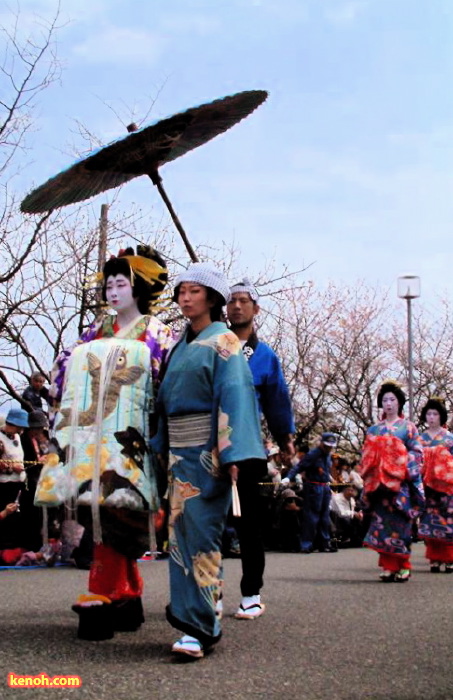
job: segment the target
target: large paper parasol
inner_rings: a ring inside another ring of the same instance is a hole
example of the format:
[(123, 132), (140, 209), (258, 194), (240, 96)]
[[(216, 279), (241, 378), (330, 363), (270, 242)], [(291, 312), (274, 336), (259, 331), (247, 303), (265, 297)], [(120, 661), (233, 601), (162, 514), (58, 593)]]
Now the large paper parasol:
[(266, 100), (268, 92), (260, 90), (238, 93), (188, 110), (138, 130), (134, 124), (127, 128), (132, 133), (92, 153), (31, 192), (21, 203), (21, 211), (27, 213), (41, 213), (87, 199), (109, 189), (119, 186), (140, 175), (149, 176), (161, 195), (193, 261), (198, 259), (163, 187), (161, 177), (158, 171), (161, 166), (181, 156), (224, 132), (251, 113)]

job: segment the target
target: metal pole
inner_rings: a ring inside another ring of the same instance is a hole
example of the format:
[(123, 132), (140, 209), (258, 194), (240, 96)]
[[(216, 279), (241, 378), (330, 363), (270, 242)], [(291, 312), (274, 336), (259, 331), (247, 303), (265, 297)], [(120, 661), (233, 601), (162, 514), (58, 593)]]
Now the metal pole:
[(411, 298), (407, 298), (407, 320), (408, 342), (408, 376), (409, 398), (409, 420), (413, 421), (414, 417), (413, 394), (413, 359), (412, 346), (413, 342), (412, 335), (412, 321)]

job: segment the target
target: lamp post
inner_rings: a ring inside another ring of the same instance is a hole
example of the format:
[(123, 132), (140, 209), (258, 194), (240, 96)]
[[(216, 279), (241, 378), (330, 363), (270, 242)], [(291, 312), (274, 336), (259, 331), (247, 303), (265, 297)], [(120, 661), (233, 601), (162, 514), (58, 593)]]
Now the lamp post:
[(413, 393), (413, 358), (412, 347), (413, 343), (412, 332), (412, 312), (411, 303), (413, 299), (420, 297), (420, 277), (412, 275), (406, 275), (398, 278), (398, 297), (406, 299), (407, 305), (407, 344), (408, 366), (409, 409), (409, 418), (412, 422), (414, 418)]

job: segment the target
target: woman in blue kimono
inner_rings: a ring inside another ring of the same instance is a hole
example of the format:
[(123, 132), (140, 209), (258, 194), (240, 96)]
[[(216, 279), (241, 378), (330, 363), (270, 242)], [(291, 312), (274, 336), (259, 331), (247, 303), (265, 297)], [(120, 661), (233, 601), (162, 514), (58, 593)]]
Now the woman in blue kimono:
[(409, 580), (411, 573), (410, 552), (412, 537), (412, 524), (423, 508), (425, 501), (420, 469), (423, 461), (423, 450), (418, 432), (414, 424), (403, 418), (402, 411), (406, 398), (400, 386), (391, 381), (387, 381), (380, 388), (378, 396), (378, 407), (383, 409), (382, 420), (368, 429), (360, 469), (364, 484), (362, 500), (371, 513), (371, 520), (364, 544), (380, 553), (379, 566), (383, 569), (379, 579), (385, 582), (397, 581), (404, 582)]
[(426, 496), (426, 507), (421, 518), (419, 528), (419, 536), (426, 542), (426, 557), (430, 563), (430, 569), (432, 573), (439, 573), (443, 564), (447, 573), (453, 573), (453, 435), (444, 426), (447, 422), (447, 412), (443, 400), (438, 397), (431, 397), (421, 411), (421, 422), (427, 425), (427, 429), (421, 434), (421, 439), (424, 449), (424, 463), (422, 473)]
[(229, 299), (229, 285), (224, 275), (208, 263), (194, 263), (176, 279), (174, 297), (189, 323), (176, 346), (172, 349), (158, 398), (161, 424), (156, 444), (159, 452), (168, 452), (169, 493), (170, 603), (167, 608), (167, 620), (185, 635), (172, 646), (172, 651), (194, 658), (201, 658), (206, 648), (219, 641), (221, 634), (220, 621), (216, 615), (216, 605), (221, 593), (222, 579), (222, 535), (231, 501), (231, 480), (237, 478), (237, 470), (244, 460), (265, 459), (252, 376), (241, 351), (240, 341), (221, 320), (222, 308)]

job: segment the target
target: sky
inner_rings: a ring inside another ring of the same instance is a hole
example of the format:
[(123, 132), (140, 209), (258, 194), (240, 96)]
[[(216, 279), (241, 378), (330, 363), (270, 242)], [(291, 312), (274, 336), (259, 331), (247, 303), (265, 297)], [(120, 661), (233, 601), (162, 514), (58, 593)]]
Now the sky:
[[(57, 52), (63, 66), (62, 79), (40, 95), (31, 149), (32, 162), (19, 178), (24, 194), (73, 162), (73, 148), (87, 148), (77, 133), (77, 120), (87, 126), (104, 144), (124, 135), (129, 121), (149, 123), (211, 100), (245, 90), (266, 89), (269, 99), (256, 112), (221, 136), (161, 169), (165, 186), (193, 244), (236, 241), (252, 278), (270, 257), (294, 270), (311, 265), (305, 275), (321, 286), (332, 280), (352, 286), (358, 279), (389, 289), (396, 298), (396, 278), (405, 273), (420, 275), (423, 303), (435, 305), (438, 297), (453, 294), (450, 241), (453, 216), (453, 3), (449, 0), (142, 0), (130, 3), (123, 0), (61, 0)], [(163, 205), (148, 178), (139, 178), (124, 186), (113, 206), (126, 208), (134, 203), (149, 209), (155, 221), (168, 221)], [(20, 0), (20, 22), (23, 30), (39, 31), (39, 18), (50, 18), (57, 8), (54, 0)], [(10, 0), (0, 13), (0, 24), (7, 24), (18, 6)], [(95, 208), (114, 199), (110, 193), (92, 200)]]

